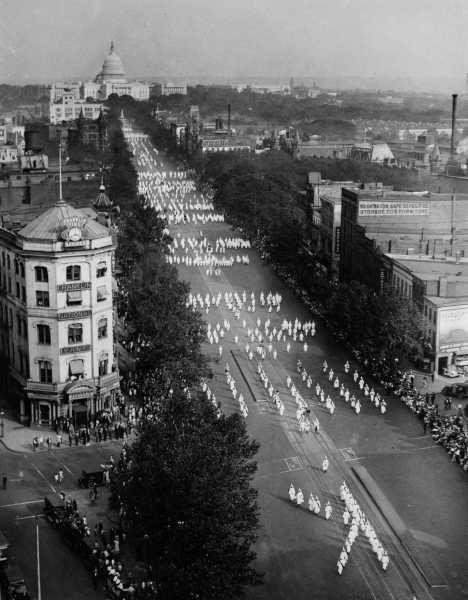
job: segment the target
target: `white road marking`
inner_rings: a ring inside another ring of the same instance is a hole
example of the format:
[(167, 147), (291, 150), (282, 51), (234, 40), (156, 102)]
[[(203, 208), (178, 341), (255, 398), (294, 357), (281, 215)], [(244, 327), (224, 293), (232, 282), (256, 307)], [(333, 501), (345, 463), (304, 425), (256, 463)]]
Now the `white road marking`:
[(12, 504), (0, 505), (0, 509), (6, 508), (10, 508), (18, 506), (22, 506), (30, 504), (39, 503), (41, 503), (45, 500), (41, 499), (37, 499), (39, 500), (33, 500), (15, 503)]
[(35, 469), (40, 476), (45, 480), (51, 489), (54, 493), (57, 493), (57, 491), (54, 487), (48, 480), (44, 475), (38, 468), (37, 466), (33, 464), (34, 469)]
[(25, 520), (32, 519), (38, 517), (42, 517), (45, 515), (41, 514), (37, 514), (39, 515), (32, 515), (19, 517), (15, 517), (15, 520)]

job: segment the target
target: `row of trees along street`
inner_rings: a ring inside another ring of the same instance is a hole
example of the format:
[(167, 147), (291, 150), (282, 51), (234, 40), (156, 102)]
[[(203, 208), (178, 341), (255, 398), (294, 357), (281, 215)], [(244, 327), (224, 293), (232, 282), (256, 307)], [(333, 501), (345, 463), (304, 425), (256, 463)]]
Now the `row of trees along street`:
[(200, 378), (211, 376), (200, 348), (206, 331), (201, 316), (185, 306), (188, 285), (178, 280), (176, 269), (164, 261), (169, 239), (163, 219), (137, 195), (137, 176), (118, 121), (120, 106), (111, 102), (108, 127), (113, 164), (110, 176), (110, 196), (120, 210), (116, 263), (119, 273), (117, 304), (120, 343), (134, 359), (134, 368), (124, 374), (124, 385), (136, 391), (135, 399), (143, 408), (143, 416), (138, 437), (128, 450), (111, 480), (112, 502), (120, 509), (129, 541), (148, 568), (148, 578), (156, 582), (159, 597), (170, 600), (183, 598), (228, 599), (240, 597), (245, 586), (260, 583), (262, 578), (252, 565), (255, 555), (252, 549), (258, 524), (257, 492), (251, 485), (257, 466), (254, 459), (259, 445), (248, 437), (244, 421), (238, 414), (217, 416), (215, 409), (200, 389)]
[[(397, 295), (389, 287), (378, 293), (357, 282), (345, 283), (330, 280), (320, 267), (318, 258), (308, 251), (307, 215), (299, 193), (309, 171), (320, 170), (323, 176), (339, 180), (348, 179), (365, 182), (378, 181), (400, 188), (415, 189), (412, 173), (402, 169), (388, 169), (362, 162), (319, 159), (319, 170), (313, 159), (298, 160), (279, 150), (252, 158), (221, 153), (204, 157), (196, 156), (189, 159), (197, 174), (199, 187), (213, 191), (215, 206), (258, 247), (263, 257), (271, 263), (278, 273), (328, 324), (331, 330), (369, 370), (382, 380), (392, 384), (398, 376), (398, 370), (422, 348), (422, 323), (420, 313), (411, 302)], [(150, 137), (155, 145), (164, 148), (175, 158), (189, 160), (180, 148), (174, 146), (166, 129), (151, 116), (152, 104), (137, 102), (128, 97), (112, 98), (111, 103), (117, 110), (123, 109)]]

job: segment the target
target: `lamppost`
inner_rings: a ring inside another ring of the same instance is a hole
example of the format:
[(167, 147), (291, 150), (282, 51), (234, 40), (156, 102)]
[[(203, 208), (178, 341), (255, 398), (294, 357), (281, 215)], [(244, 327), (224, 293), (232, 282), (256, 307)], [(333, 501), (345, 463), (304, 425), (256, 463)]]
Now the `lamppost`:
[(2, 409), (0, 412), (0, 437), (4, 438), (4, 412)]

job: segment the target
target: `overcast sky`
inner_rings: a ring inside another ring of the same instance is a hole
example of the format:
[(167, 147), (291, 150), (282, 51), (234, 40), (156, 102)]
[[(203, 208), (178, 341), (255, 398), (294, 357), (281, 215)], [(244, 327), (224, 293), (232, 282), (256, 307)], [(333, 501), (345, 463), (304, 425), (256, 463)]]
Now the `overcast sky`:
[(313, 77), (372, 76), (393, 78), (410, 76), (435, 77), (463, 77), (468, 68), (468, 0), (38, 0), (0, 0), (0, 82), (44, 82), (76, 77), (91, 78), (98, 72), (112, 39), (129, 76), (218, 76), (228, 81), (250, 76), (264, 76), (285, 79), (291, 75)]

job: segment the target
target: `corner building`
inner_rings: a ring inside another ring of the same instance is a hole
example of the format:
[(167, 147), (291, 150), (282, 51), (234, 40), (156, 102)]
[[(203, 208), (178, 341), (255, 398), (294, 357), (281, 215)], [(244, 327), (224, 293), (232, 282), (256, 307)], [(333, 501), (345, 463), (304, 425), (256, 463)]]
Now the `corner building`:
[(119, 390), (119, 376), (114, 354), (113, 331), (112, 266), (114, 246), (109, 230), (62, 200), (59, 201), (17, 232), (0, 227), (0, 346), (3, 374), (8, 373), (8, 389), (19, 399), (18, 412), (22, 421), (33, 424), (51, 425), (54, 420), (67, 417), (77, 426), (84, 424), (97, 412), (112, 405)]

